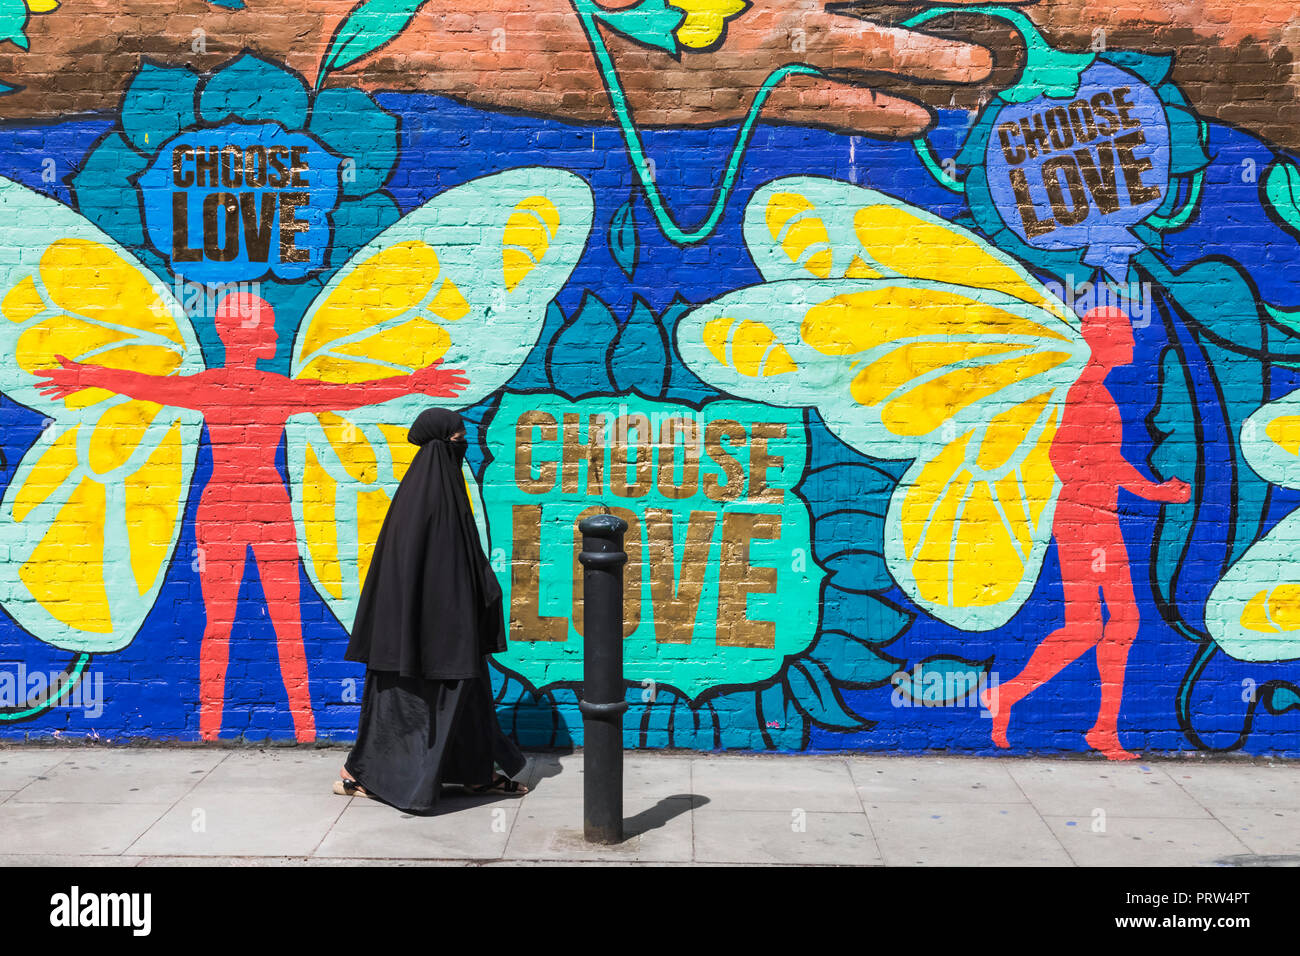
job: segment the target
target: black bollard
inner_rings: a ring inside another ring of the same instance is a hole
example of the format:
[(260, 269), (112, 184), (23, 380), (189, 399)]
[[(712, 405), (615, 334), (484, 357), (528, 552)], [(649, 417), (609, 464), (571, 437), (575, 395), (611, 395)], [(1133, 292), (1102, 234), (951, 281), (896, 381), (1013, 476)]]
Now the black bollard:
[(622, 732), (623, 714), (627, 709), (623, 673), (623, 567), (627, 559), (622, 540), (628, 524), (616, 515), (600, 514), (583, 519), (578, 525), (584, 540), (579, 559), (584, 568), (584, 685), (578, 704), (584, 720), (584, 837), (590, 843), (613, 844), (623, 841), (623, 771)]

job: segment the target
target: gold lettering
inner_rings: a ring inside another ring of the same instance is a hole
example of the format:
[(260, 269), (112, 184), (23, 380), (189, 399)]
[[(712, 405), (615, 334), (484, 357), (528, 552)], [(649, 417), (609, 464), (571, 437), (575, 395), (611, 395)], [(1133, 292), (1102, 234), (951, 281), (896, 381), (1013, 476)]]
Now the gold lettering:
[(553, 461), (538, 462), (538, 478), (532, 476), (533, 462), (534, 428), (540, 429), (541, 441), (554, 441), (557, 436), (557, 423), (550, 414), (539, 410), (531, 410), (522, 414), (517, 421), (515, 439), (515, 480), (518, 487), (527, 494), (545, 494), (555, 489), (557, 466)]
[(708, 474), (704, 475), (702, 482), (705, 495), (712, 500), (725, 502), (737, 499), (743, 493), (744, 473), (741, 463), (722, 443), (722, 439), (743, 442), (746, 436), (745, 426), (733, 420), (719, 419), (709, 423), (706, 427), (705, 444), (706, 452), (722, 469), (726, 480), (720, 484), (716, 475)]
[(650, 560), (651, 590), (657, 643), (691, 644), (716, 522), (716, 512), (692, 511), (688, 515), (687, 532), (680, 568), (675, 558), (673, 526), (673, 512), (666, 509), (646, 509), (646, 530)]
[(749, 563), (752, 539), (778, 540), (780, 536), (781, 515), (728, 512), (723, 515), (717, 620), (718, 624), (716, 643), (720, 646), (775, 648), (775, 623), (770, 621), (752, 620), (748, 617), (748, 594), (775, 594), (777, 585), (777, 569), (772, 567), (754, 567)]

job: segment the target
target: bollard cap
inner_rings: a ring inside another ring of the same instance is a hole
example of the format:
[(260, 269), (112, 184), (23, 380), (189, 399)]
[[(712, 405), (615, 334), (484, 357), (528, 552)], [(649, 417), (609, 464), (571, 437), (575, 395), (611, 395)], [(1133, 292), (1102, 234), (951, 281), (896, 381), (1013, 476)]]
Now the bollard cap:
[(624, 519), (612, 514), (597, 514), (586, 518), (579, 522), (579, 530), (585, 536), (611, 538), (626, 533), (628, 526)]

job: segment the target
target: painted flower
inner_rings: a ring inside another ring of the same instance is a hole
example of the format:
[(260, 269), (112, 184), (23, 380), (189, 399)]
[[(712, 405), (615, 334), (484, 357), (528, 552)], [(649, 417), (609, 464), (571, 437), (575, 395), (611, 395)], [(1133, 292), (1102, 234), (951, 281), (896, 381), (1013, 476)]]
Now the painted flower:
[(752, 5), (747, 0), (668, 0), (668, 5), (684, 11), (687, 15), (674, 32), (676, 38), (681, 47), (697, 52), (704, 51), (718, 46), (725, 34), (727, 22), (741, 14)]
[(9, 41), (26, 51), (30, 46), (25, 34), (26, 25), (30, 14), (44, 14), (52, 11), (59, 6), (58, 0), (0, 0), (0, 42)]
[[(315, 176), (310, 190), (316, 219), (309, 265), (290, 275), (282, 268), (263, 269), (259, 275), (232, 273), (232, 279), (257, 278), (260, 294), (274, 306), (278, 322), (294, 323), (321, 288), (330, 272), (401, 215), (395, 200), (384, 190), (399, 157), (398, 120), (361, 90), (331, 87), (314, 93), (299, 75), (282, 66), (245, 54), (203, 75), (188, 68), (144, 64), (126, 88), (119, 123), (98, 142), (69, 181), (79, 211), (130, 250), (169, 283), (189, 267), (175, 268), (172, 245), (161, 240), (156, 211), (164, 206), (147, 176), (170, 175), (173, 145), (189, 140), (239, 144), (249, 141), (307, 144), (329, 162), (327, 190), (319, 187), (326, 177)], [(183, 278), (211, 282), (193, 268)], [(208, 342), (200, 325), (204, 345), (217, 347), (215, 336)], [(192, 311), (178, 282), (178, 298)], [(202, 242), (191, 228), (190, 244)]]

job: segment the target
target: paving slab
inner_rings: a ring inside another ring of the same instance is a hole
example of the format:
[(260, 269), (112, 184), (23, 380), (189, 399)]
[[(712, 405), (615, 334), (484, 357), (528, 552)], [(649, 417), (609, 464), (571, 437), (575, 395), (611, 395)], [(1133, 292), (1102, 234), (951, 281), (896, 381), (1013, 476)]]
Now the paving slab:
[(1008, 771), (1033, 806), (1045, 816), (1090, 817), (1097, 809), (1110, 816), (1126, 816), (1184, 818), (1202, 818), (1210, 816), (1209, 812), (1172, 779), (1160, 764), (1147, 765), (1131, 762), (1045, 760), (1008, 762)]
[(329, 795), (346, 755), (344, 751), (317, 750), (276, 749), (234, 751), (200, 780), (194, 792), (196, 796), (209, 792), (230, 793), (272, 793), (314, 795)]
[(394, 859), (368, 859), (348, 857), (218, 857), (154, 856), (138, 858), (140, 868), (161, 867), (347, 867), (367, 866), (400, 867), (427, 866), (450, 866), (461, 867), (474, 865), (473, 861), (457, 859), (446, 860)]
[(75, 803), (98, 804), (138, 803), (170, 803), (183, 797), (228, 756), (227, 752), (213, 749), (159, 749), (86, 750), (73, 753), (16, 793), (10, 803)]
[(1003, 761), (996, 760), (922, 758), (850, 759), (846, 761), (860, 797), (865, 802), (887, 803), (925, 801), (944, 803), (974, 802), (981, 803), (1028, 803), (1028, 799), (1013, 778)]
[(1217, 819), (1174, 819), (1163, 817), (1134, 817), (1108, 816), (1104, 818), (1048, 816), (1044, 819), (1074, 861), (1081, 866), (1117, 866), (1176, 867), (1217, 865), (1221, 859), (1249, 853), (1248, 847)]
[(312, 796), (236, 792), (232, 793), (209, 792), (200, 797), (190, 796), (180, 800), (130, 846), (131, 853), (142, 855), (198, 856), (308, 856), (314, 852), (346, 807), (344, 799), (331, 794)]
[(24, 747), (20, 748), (0, 748), (0, 789), (9, 790), (21, 789), (51, 770), (69, 757), (72, 751), (63, 748), (53, 749)]
[(797, 809), (807, 812), (861, 812), (862, 803), (845, 760), (836, 758), (814, 758), (796, 762), (763, 757), (724, 757), (720, 758), (697, 758), (692, 761), (691, 790), (708, 801), (699, 808), (699, 812), (726, 812), (738, 810), (762, 810), (789, 813)]
[(1072, 859), (1033, 807), (1022, 804), (867, 803), (866, 814), (887, 866), (947, 865), (958, 866), (1073, 865)]
[(0, 806), (0, 854), (45, 855), (76, 854), (121, 854), (168, 811), (169, 804), (120, 803), (116, 804), (82, 803), (21, 803), (11, 800)]
[(447, 799), (439, 802), (439, 814), (426, 816), (412, 815), (366, 798), (352, 797), (312, 856), (324, 857), (451, 859), (495, 859), (501, 857), (519, 809), (518, 801), (491, 801), (491, 805), (464, 800)]
[(142, 857), (113, 854), (99, 855), (77, 854), (57, 854), (45, 853), (27, 854), (15, 853), (13, 854), (0, 854), (0, 867), (74, 867), (78, 868), (101, 867), (133, 867), (141, 863)]
[(1191, 766), (1164, 764), (1163, 769), (1178, 786), (1211, 812), (1242, 807), (1300, 809), (1300, 765), (1206, 764)]
[(859, 812), (810, 812), (736, 811), (728, 813), (700, 813), (695, 818), (695, 859), (702, 862), (801, 865), (834, 865), (879, 866), (884, 862), (865, 813)]
[[(692, 758), (672, 756), (659, 757), (640, 755), (627, 755), (623, 765), (623, 794), (654, 800), (675, 796), (685, 797), (691, 794), (692, 772)], [(581, 801), (584, 793), (585, 767), (581, 754), (558, 759), (537, 759), (522, 779), (531, 788), (533, 796), (564, 798)]]
[(624, 796), (624, 842), (613, 845), (588, 844), (583, 836), (583, 808), (580, 800), (534, 798), (530, 795), (523, 800), (504, 853), (508, 859), (621, 860), (625, 861), (688, 862), (693, 858), (692, 819), (695, 800), (679, 797), (653, 798)]
[(1300, 810), (1253, 807), (1241, 807), (1219, 810), (1217, 816), (1224, 826), (1252, 852), (1257, 854), (1290, 856), (1300, 854)]

